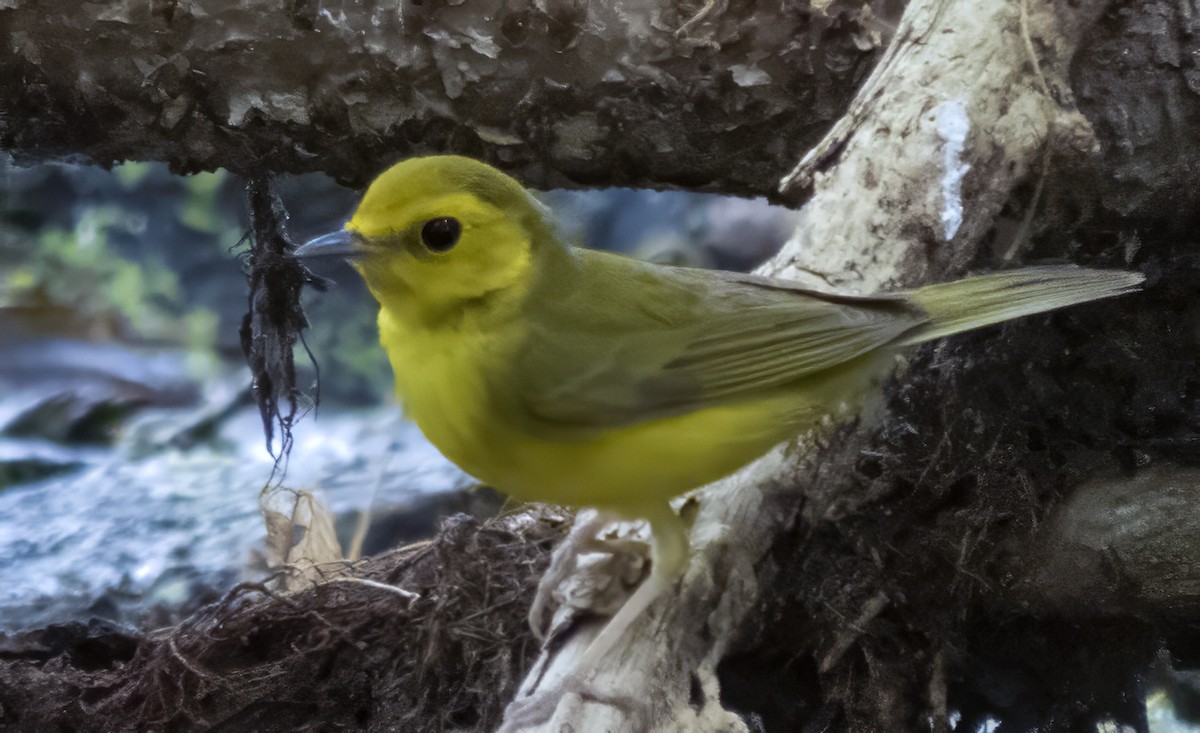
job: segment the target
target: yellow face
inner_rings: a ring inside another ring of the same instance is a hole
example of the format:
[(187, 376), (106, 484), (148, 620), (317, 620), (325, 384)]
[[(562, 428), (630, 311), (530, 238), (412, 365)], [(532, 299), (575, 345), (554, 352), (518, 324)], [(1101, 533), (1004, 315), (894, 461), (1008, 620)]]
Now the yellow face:
[(528, 280), (532, 262), (534, 245), (544, 224), (532, 197), (514, 180), (474, 160), (452, 156), (439, 156), (402, 161), (379, 176), (371, 185), (346, 228), (355, 240), (356, 266), (379, 301), (401, 309), (414, 307), (441, 310), (482, 298)]

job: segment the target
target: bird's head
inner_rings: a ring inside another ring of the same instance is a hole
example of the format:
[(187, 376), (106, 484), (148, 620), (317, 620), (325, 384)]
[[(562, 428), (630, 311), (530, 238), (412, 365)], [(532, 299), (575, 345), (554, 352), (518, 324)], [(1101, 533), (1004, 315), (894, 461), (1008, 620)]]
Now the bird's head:
[(529, 280), (537, 244), (546, 239), (546, 216), (540, 204), (514, 179), (481, 162), (458, 156), (429, 156), (402, 161), (382, 173), (371, 184), (345, 229), (309, 241), (294, 253), (300, 257), (340, 256), (349, 259), (383, 307), (441, 310), (476, 301)]

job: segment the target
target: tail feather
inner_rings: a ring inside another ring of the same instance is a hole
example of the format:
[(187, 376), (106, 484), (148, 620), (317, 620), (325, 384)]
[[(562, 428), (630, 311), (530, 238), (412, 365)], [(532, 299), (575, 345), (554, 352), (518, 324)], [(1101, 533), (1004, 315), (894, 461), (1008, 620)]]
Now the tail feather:
[(1141, 273), (1115, 270), (1094, 270), (1067, 265), (1034, 267), (968, 278), (954, 282), (925, 286), (906, 294), (929, 315), (929, 321), (906, 337), (900, 344), (911, 345), (976, 328), (1071, 305), (1120, 295), (1136, 291), (1145, 278)]

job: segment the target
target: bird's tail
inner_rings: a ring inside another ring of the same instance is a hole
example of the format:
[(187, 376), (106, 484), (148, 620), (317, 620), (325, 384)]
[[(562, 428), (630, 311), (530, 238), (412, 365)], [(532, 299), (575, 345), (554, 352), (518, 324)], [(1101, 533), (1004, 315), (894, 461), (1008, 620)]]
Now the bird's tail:
[(1071, 305), (1125, 294), (1136, 290), (1145, 277), (1140, 273), (1116, 270), (1095, 270), (1066, 265), (1062, 266), (1042, 266), (967, 278), (953, 282), (922, 287), (906, 294), (929, 315), (929, 321), (901, 341), (901, 345), (911, 345), (976, 328)]

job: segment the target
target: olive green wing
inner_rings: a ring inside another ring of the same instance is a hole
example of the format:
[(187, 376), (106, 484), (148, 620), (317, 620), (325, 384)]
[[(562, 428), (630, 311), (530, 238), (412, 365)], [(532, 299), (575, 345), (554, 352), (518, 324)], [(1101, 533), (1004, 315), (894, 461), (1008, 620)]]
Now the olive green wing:
[(775, 280), (719, 272), (651, 266), (627, 258), (589, 253), (601, 267), (584, 268), (585, 278), (538, 302), (551, 304), (527, 315), (530, 330), (514, 362), (517, 390), (524, 411), (547, 429), (586, 432), (613, 428), (734, 402), (765, 397), (806, 377), (842, 364), (893, 342), (924, 322), (923, 313), (902, 296), (859, 298), (818, 293)]

